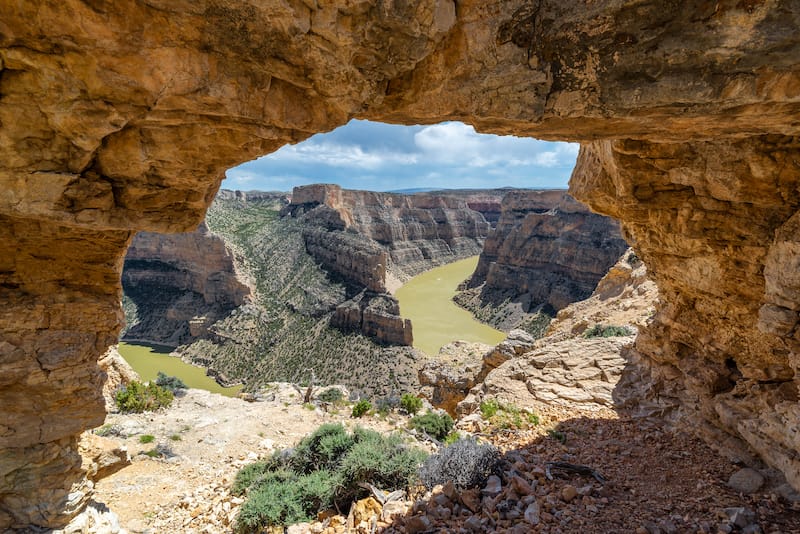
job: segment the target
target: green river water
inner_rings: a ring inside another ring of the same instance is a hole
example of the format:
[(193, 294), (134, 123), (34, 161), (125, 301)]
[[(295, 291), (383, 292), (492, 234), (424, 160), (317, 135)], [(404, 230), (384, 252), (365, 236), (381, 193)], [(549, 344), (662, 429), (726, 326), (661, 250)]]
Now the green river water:
[(170, 376), (178, 376), (189, 388), (203, 389), (211, 392), (233, 397), (241, 391), (241, 386), (237, 386), (225, 388), (219, 385), (213, 378), (206, 376), (204, 368), (191, 365), (184, 362), (179, 357), (169, 356), (172, 348), (152, 344), (120, 342), (118, 349), (121, 355), (139, 375), (143, 382), (155, 380), (159, 370)]
[(401, 316), (412, 321), (414, 345), (429, 355), (437, 355), (440, 347), (455, 340), (485, 343), (493, 346), (505, 339), (506, 334), (474, 319), (471, 313), (456, 305), (452, 300), (458, 285), (472, 274), (478, 262), (478, 255), (427, 271), (413, 278), (394, 293), (400, 304)]

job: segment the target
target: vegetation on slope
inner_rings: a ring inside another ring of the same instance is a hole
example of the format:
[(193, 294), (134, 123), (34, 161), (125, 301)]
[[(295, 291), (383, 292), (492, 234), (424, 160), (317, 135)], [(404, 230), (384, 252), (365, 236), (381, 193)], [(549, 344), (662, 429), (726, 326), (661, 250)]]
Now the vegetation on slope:
[(503, 331), (508, 332), (514, 329), (524, 330), (536, 339), (543, 337), (555, 314), (554, 310), (543, 307), (536, 308), (530, 312), (525, 312), (521, 303), (510, 298), (499, 296), (487, 298), (483, 295), (484, 285), (473, 288), (462, 289), (453, 297), (453, 301), (463, 308), (471, 312), (476, 319)]
[(211, 326), (211, 339), (199, 340), (181, 350), (196, 363), (211, 368), (226, 382), (242, 381), (251, 390), (270, 381), (300, 381), (308, 379), (312, 367), (319, 383), (339, 383), (368, 394), (383, 394), (411, 389), (417, 384), (416, 352), (407, 347), (382, 347), (361, 334), (342, 332), (328, 326), (330, 312), (347, 298), (345, 286), (331, 280), (306, 252), (302, 236), (302, 218), (279, 217), (279, 204), (273, 200), (248, 200), (246, 204), (238, 201), (217, 199), (207, 214), (207, 225), (234, 249), (238, 269), (249, 279), (255, 289), (253, 302), (239, 307), (231, 315)]
[(238, 518), (239, 531), (255, 532), (266, 526), (291, 524), (315, 518), (317, 513), (336, 508), (346, 513), (352, 502), (369, 494), (366, 483), (388, 491), (407, 488), (416, 477), (417, 471), (426, 455), (422, 450), (405, 446), (398, 434), (384, 436), (374, 431), (357, 427), (349, 434), (341, 424), (325, 424), (304, 439), (293, 449), (276, 452), (269, 460), (253, 463), (239, 471), (233, 484), (233, 493), (247, 496)]

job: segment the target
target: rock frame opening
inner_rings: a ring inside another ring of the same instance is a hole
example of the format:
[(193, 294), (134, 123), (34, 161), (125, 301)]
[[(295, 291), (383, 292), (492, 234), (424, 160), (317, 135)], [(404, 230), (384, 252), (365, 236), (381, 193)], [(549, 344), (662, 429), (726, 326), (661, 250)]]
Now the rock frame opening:
[[(800, 38), (800, 11), (791, 1), (651, 3), (606, 0), (589, 4), (553, 1), (451, 1), (330, 3), (205, 0), (198, 2), (105, 2), (66, 0), (55, 3), (6, 3), (0, 6), (0, 217), (0, 336), (0, 529), (63, 525), (92, 495), (76, 452), (77, 434), (103, 422), (102, 376), (96, 361), (116, 339), (121, 325), (120, 274), (125, 251), (135, 231), (184, 232), (199, 224), (227, 168), (357, 118), (399, 123), (468, 122), (481, 131), (583, 143), (569, 191), (597, 211), (617, 218), (658, 285), (663, 300), (651, 325), (640, 335), (617, 393), (619, 405), (690, 422), (701, 436), (743, 459), (760, 458), (781, 471), (800, 489), (797, 323), (800, 304), (798, 221), (800, 169)], [(711, 387), (723, 376), (734, 382), (732, 390)], [(742, 376), (730, 372), (726, 360), (733, 359)]]

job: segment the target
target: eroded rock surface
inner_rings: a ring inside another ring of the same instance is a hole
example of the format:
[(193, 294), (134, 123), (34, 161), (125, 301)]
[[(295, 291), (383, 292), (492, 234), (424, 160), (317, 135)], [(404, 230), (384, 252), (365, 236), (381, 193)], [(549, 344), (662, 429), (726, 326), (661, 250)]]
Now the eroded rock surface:
[[(461, 415), (473, 413), (484, 398), (496, 398), (505, 403), (536, 410), (545, 405), (561, 405), (592, 409), (615, 406), (614, 391), (623, 374), (636, 333), (646, 327), (654, 311), (658, 295), (655, 285), (648, 277), (646, 268), (632, 250), (627, 250), (599, 283), (590, 298), (571, 304), (560, 311), (542, 339), (535, 339), (520, 331), (512, 331), (508, 338), (483, 356), (483, 366), (480, 377), (470, 391), (463, 390), (455, 412)], [(603, 337), (604, 327), (615, 328), (614, 336)]]
[[(662, 300), (653, 321), (639, 336), (632, 364), (615, 394), (618, 401), (635, 409), (689, 419), (699, 434), (739, 458), (748, 458), (753, 451), (786, 474), (792, 484), (800, 485), (800, 462), (795, 451), (800, 450), (800, 436), (792, 422), (798, 415), (798, 345), (793, 332), (791, 281), (793, 266), (788, 228), (792, 228), (799, 203), (800, 164), (796, 158), (800, 145), (795, 137), (764, 136), (732, 141), (707, 141), (678, 144), (632, 141), (598, 142), (584, 147), (571, 184), (573, 192), (599, 210), (620, 218), (627, 236), (649, 266)], [(781, 256), (782, 270), (778, 273), (774, 262)]]
[(203, 337), (208, 334), (208, 326), (221, 319), (250, 298), (251, 288), (237, 271), (231, 250), (221, 238), (209, 232), (204, 222), (194, 232), (171, 234), (144, 232), (137, 234), (127, 252), (122, 277), (123, 290), (132, 307), (123, 338), (148, 341), (175, 346)]
[(488, 191), (481, 197), (442, 193), (420, 193), (411, 195), (348, 190), (335, 185), (320, 184), (294, 188), (291, 203), (287, 211), (295, 215), (303, 214), (307, 222), (314, 227), (307, 232), (306, 238), (308, 250), (329, 268), (344, 277), (353, 277), (354, 281), (374, 291), (386, 291), (391, 282), (387, 280), (387, 275), (403, 281), (430, 268), (480, 253), (491, 226), (479, 211), (471, 209), (468, 201), (479, 202), (487, 211), (493, 207), (486, 205), (493, 195)]
[(569, 304), (589, 297), (599, 281), (627, 247), (620, 234), (618, 223), (613, 219), (593, 213), (584, 205), (576, 201), (564, 191), (513, 191), (505, 195), (502, 202), (502, 212), (496, 227), (486, 240), (478, 265), (465, 291), (459, 294), (457, 302), (498, 327), (507, 330), (520, 327), (535, 319), (532, 315), (542, 311), (551, 315)]
[(606, 0), (591, 3), (464, 0), (378, 3), (230, 2), (225, 0), (114, 2), (65, 1), (0, 3), (0, 297), (4, 304), (0, 317), (0, 403), (6, 415), (0, 428), (0, 528), (61, 525), (85, 502), (69, 489), (83, 480), (75, 462), (77, 433), (103, 421), (100, 372), (96, 360), (115, 341), (121, 325), (119, 277), (123, 255), (133, 231), (188, 232), (199, 223), (228, 167), (342, 124), (353, 117), (409, 123), (464, 119), (484, 131), (588, 142), (572, 187), (575, 195), (599, 211), (622, 218), (623, 227), (652, 271), (665, 303), (636, 346), (643, 358), (634, 366), (653, 383), (654, 402), (674, 406), (720, 438), (728, 436), (762, 455), (800, 488), (797, 422), (797, 346), (790, 330), (797, 301), (766, 265), (781, 260), (780, 243), (791, 243), (779, 231), (797, 211), (800, 93), (800, 11), (787, 0), (652, 3)]

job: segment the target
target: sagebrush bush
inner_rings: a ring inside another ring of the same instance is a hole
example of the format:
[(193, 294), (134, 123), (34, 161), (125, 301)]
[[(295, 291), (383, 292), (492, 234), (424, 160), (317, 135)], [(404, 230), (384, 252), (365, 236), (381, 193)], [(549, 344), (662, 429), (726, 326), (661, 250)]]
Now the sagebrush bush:
[(452, 418), (447, 414), (438, 414), (430, 411), (425, 414), (413, 417), (410, 422), (412, 427), (417, 430), (426, 432), (429, 435), (440, 441), (444, 440), (453, 428), (454, 422)]
[(235, 495), (248, 495), (237, 520), (239, 529), (248, 532), (261, 531), (265, 526), (291, 524), (314, 518), (318, 512), (336, 507), (346, 513), (352, 501), (366, 496), (368, 492), (359, 484), (367, 482), (388, 491), (404, 488), (411, 484), (425, 456), (423, 451), (405, 447), (398, 435), (383, 436), (377, 432), (356, 428), (350, 435), (341, 424), (325, 424), (304, 439), (293, 449), (276, 452), (270, 459), (245, 466), (236, 476), (232, 489)]
[(334, 404), (339, 403), (343, 401), (344, 396), (341, 390), (337, 388), (328, 388), (320, 393), (317, 398), (322, 402)]
[(389, 413), (393, 411), (400, 406), (400, 400), (398, 397), (389, 395), (391, 396), (383, 397), (376, 400), (375, 407), (380, 414), (384, 415)]
[(539, 424), (540, 422), (538, 415), (526, 410), (510, 404), (501, 403), (495, 399), (488, 399), (481, 402), (480, 409), (483, 418), (489, 422), (491, 426), (504, 429), (526, 429)]
[(126, 386), (117, 391), (115, 397), (116, 404), (119, 410), (124, 413), (140, 413), (146, 411), (152, 411), (170, 405), (174, 397), (172, 392), (153, 383), (144, 384), (138, 381), (132, 381)]
[(478, 444), (474, 437), (458, 440), (442, 449), (437, 453), (428, 457), (419, 472), (421, 482), (429, 489), (439, 484), (444, 484), (448, 481), (452, 481), (456, 487), (462, 490), (475, 487), (482, 487), (488, 477), (496, 468), (500, 458), (498, 450), (491, 444)]
[(157, 377), (155, 381), (156, 385), (169, 390), (174, 393), (182, 389), (187, 389), (186, 384), (179, 378), (175, 376), (168, 376), (160, 370), (157, 374)]
[(419, 412), (422, 407), (422, 399), (411, 393), (406, 393), (401, 396), (400, 404), (401, 408), (411, 415), (414, 415)]
[(627, 336), (633, 333), (628, 327), (611, 325), (595, 324), (594, 326), (586, 330), (583, 334), (583, 338), (591, 338), (600, 337), (604, 338), (613, 337)]
[(351, 416), (355, 418), (359, 418), (366, 414), (372, 409), (372, 405), (368, 400), (362, 399), (355, 404), (352, 409)]

